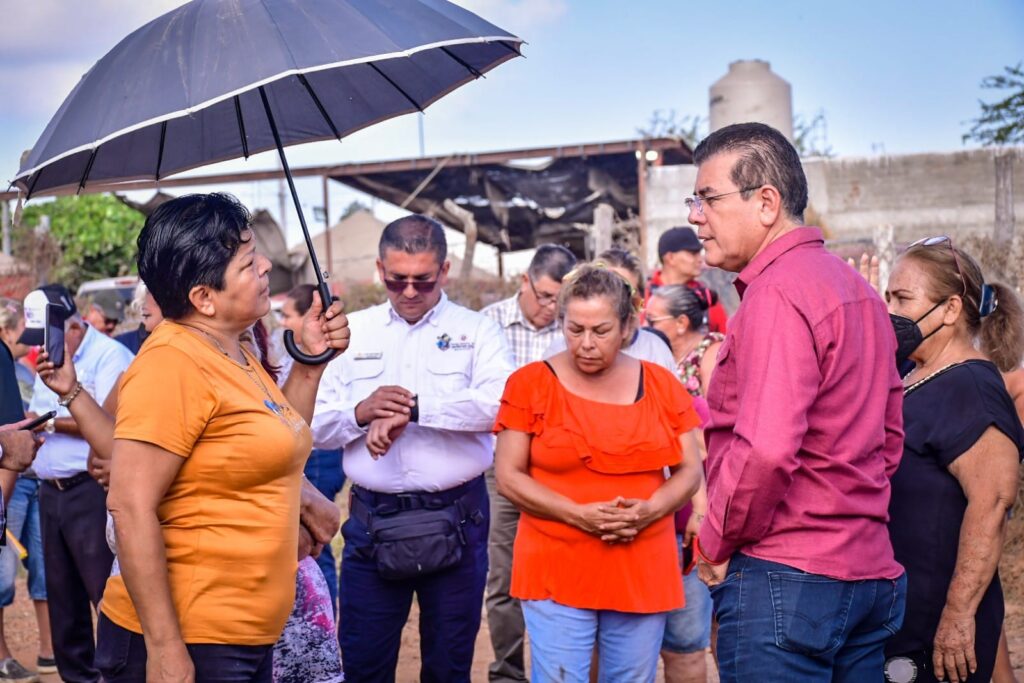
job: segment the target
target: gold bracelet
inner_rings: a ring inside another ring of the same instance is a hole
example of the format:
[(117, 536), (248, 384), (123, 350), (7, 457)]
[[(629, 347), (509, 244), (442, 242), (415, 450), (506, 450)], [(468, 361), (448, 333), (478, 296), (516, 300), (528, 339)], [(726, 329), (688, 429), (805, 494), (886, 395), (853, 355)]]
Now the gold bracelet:
[(60, 406), (67, 408), (70, 404), (80, 393), (83, 389), (81, 382), (76, 382), (76, 385), (70, 393), (57, 399)]

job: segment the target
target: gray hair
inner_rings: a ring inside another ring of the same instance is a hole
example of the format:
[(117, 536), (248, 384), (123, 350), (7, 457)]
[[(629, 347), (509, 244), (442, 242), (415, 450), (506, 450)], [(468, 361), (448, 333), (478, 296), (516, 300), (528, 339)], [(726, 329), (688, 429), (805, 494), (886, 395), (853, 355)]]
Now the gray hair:
[(530, 278), (535, 281), (547, 277), (556, 282), (561, 283), (565, 275), (569, 273), (576, 264), (576, 257), (564, 246), (552, 244), (546, 244), (538, 247), (531, 261), (527, 271)]
[(689, 321), (690, 329), (700, 329), (704, 324), (709, 301), (698, 296), (697, 292), (685, 285), (667, 285), (656, 288), (652, 293), (652, 297), (657, 297), (665, 301), (667, 313), (674, 318), (684, 315)]
[(727, 126), (716, 131), (703, 140), (694, 151), (694, 163), (698, 166), (717, 154), (729, 152), (738, 152), (740, 156), (731, 170), (730, 178), (738, 189), (754, 188), (740, 193), (745, 200), (750, 198), (752, 190), (769, 184), (779, 191), (785, 212), (795, 221), (802, 222), (808, 199), (807, 181), (797, 152), (791, 143), (777, 130), (762, 123), (741, 123)]

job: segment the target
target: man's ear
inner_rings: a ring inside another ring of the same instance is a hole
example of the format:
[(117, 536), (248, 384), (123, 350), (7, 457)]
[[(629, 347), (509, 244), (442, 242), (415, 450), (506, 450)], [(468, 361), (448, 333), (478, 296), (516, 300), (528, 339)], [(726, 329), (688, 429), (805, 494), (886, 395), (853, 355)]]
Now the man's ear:
[(752, 199), (760, 203), (759, 214), (760, 221), (764, 227), (769, 228), (775, 226), (778, 221), (783, 214), (782, 198), (778, 189), (771, 185), (764, 185), (756, 190)]

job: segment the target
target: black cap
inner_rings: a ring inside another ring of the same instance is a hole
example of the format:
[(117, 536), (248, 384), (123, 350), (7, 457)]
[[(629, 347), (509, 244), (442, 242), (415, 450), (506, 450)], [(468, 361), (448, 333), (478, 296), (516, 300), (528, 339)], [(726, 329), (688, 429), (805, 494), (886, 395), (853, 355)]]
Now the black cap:
[(659, 239), (658, 246), (659, 259), (666, 254), (681, 251), (702, 252), (703, 246), (694, 229), (689, 227), (673, 227), (662, 234)]

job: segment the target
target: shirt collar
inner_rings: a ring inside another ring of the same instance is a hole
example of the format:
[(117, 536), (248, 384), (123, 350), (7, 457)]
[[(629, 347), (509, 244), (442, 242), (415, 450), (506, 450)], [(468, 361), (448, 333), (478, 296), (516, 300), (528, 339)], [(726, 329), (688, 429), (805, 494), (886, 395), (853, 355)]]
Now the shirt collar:
[(88, 351), (90, 347), (99, 333), (91, 325), (83, 322), (86, 330), (82, 341), (72, 358), (72, 362), (78, 364)]
[(439, 317), (444, 310), (448, 305), (449, 300), (445, 292), (442, 290), (440, 298), (437, 304), (426, 313), (420, 320), (413, 324), (409, 323), (396, 312), (389, 301), (387, 305), (388, 315), (387, 325), (393, 322), (401, 322), (413, 327), (422, 324), (430, 324), (435, 327), (440, 326)]
[(798, 227), (782, 235), (772, 242), (759, 254), (740, 272), (735, 281), (735, 286), (741, 299), (747, 287), (775, 261), (784, 254), (803, 245), (814, 243), (824, 244), (824, 238), (820, 229), (813, 227)]

